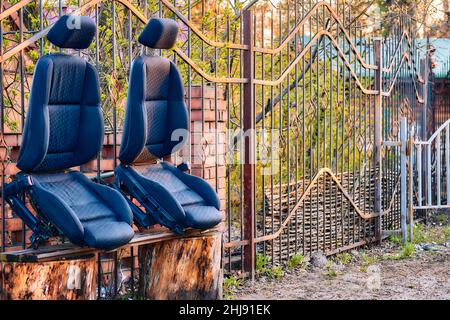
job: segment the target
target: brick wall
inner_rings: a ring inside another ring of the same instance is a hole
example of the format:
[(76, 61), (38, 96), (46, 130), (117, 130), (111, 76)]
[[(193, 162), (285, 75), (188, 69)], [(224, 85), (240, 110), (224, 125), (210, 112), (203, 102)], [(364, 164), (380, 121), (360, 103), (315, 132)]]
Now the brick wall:
[[(225, 210), (226, 188), (226, 167), (224, 163), (226, 128), (227, 113), (226, 111), (227, 105), (222, 91), (218, 89), (217, 100), (215, 96), (215, 91), (213, 87), (206, 87), (202, 90), (198, 87), (192, 87), (191, 92), (190, 106), (191, 110), (191, 160), (191, 174), (202, 177), (211, 184), (212, 188), (217, 188), (223, 211)], [(15, 165), (19, 152), (21, 140), (21, 134), (5, 134), (0, 139), (0, 161), (1, 169), (0, 175), (4, 175), (6, 182), (10, 181), (19, 170)], [(14, 216), (7, 205), (5, 211), (6, 217), (5, 221), (6, 241), (9, 250), (20, 249), (22, 242), (22, 223), (20, 219)], [(105, 134), (101, 157), (100, 168), (102, 172), (114, 170), (114, 155), (113, 134)], [(97, 173), (97, 160), (95, 159), (82, 167), (83, 171), (89, 175)], [(185, 147), (177, 156), (167, 160), (177, 163), (181, 162), (181, 157), (188, 154), (189, 146)], [(117, 156), (119, 152), (122, 135), (117, 133)], [(26, 230), (26, 240), (31, 234)], [(217, 149), (215, 142), (218, 136)], [(218, 130), (217, 135), (215, 131), (216, 126)]]

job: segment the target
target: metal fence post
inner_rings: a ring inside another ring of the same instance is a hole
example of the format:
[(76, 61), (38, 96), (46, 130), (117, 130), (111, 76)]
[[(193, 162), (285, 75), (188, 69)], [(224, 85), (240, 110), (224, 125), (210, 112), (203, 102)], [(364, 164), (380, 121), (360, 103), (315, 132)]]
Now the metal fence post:
[[(427, 56), (421, 60), (421, 71), (424, 82), (422, 86), (423, 101), (421, 121), (421, 128), (420, 137), (422, 141), (426, 141), (428, 138), (428, 110), (429, 106), (428, 95), (428, 60)], [(419, 204), (422, 205), (422, 195), (427, 195), (427, 187), (426, 185), (427, 181), (425, 178), (427, 174), (426, 170), (427, 170), (428, 161), (427, 154), (427, 148), (421, 148), (420, 152), (422, 152), (420, 156), (421, 160), (420, 166), (421, 170), (417, 175), (421, 175), (420, 180), (426, 182), (420, 185)], [(426, 215), (426, 208), (425, 210), (425, 217)]]
[(244, 44), (248, 45), (248, 50), (244, 50), (243, 65), (244, 76), (248, 81), (244, 85), (244, 103), (243, 110), (244, 136), (246, 137), (244, 141), (244, 163), (243, 167), (244, 181), (244, 235), (248, 243), (245, 247), (244, 254), (244, 269), (252, 280), (254, 279), (255, 259), (255, 246), (254, 242), (255, 234), (255, 140), (255, 134), (254, 130), (255, 126), (254, 93), (254, 56), (253, 47), (254, 43), (253, 34), (253, 15), (250, 9), (244, 11), (243, 17), (244, 39)]
[(406, 117), (401, 117), (400, 130), (401, 154), (401, 162), (400, 164), (401, 168), (400, 189), (401, 219), (402, 243), (405, 244), (407, 240), (407, 217), (408, 213), (407, 204), (407, 153), (406, 155), (407, 147), (408, 136), (407, 129), (407, 121)]
[(383, 217), (382, 206), (382, 133), (382, 76), (383, 72), (382, 51), (382, 38), (378, 38), (374, 40), (374, 52), (375, 64), (377, 68), (375, 72), (375, 88), (378, 92), (375, 97), (374, 135), (374, 148), (375, 188), (374, 211), (379, 214), (376, 229), (376, 237), (380, 243), (382, 239), (382, 221)]
[(413, 141), (414, 134), (413, 129), (409, 127), (407, 140), (408, 142), (407, 154), (408, 160), (408, 194), (407, 198), (408, 204), (409, 231), (409, 239), (411, 243), (413, 240), (414, 214), (414, 208), (413, 210), (414, 203), (413, 194), (414, 172), (413, 168), (414, 146), (414, 139)]
[(420, 67), (422, 79), (424, 80), (422, 87), (423, 94), (423, 98), (422, 96), (424, 102), (422, 107), (421, 126), (421, 140), (423, 141), (427, 140), (428, 130), (427, 126), (428, 106), (429, 108), (428, 101), (428, 61), (427, 57), (426, 57), (421, 60), (421, 69)]

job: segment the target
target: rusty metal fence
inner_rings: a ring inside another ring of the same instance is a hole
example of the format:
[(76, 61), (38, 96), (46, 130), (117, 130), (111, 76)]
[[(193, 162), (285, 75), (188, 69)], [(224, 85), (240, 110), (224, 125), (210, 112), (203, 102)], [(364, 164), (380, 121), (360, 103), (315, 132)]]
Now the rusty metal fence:
[[(52, 50), (45, 37), (50, 25), (61, 15), (70, 12), (87, 14), (97, 22), (98, 30), (95, 42), (89, 49), (70, 53), (84, 56), (96, 65), (100, 74), (102, 104), (107, 132), (104, 149), (93, 165), (81, 169), (99, 174), (113, 170), (116, 164), (126, 98), (128, 73), (132, 59), (141, 53), (166, 55), (176, 62), (182, 73), (191, 123), (195, 126), (187, 149), (172, 160), (176, 162), (182, 157), (191, 161), (193, 173), (204, 177), (216, 188), (223, 203), (225, 224), (224, 243), (224, 267), (226, 272), (237, 272), (254, 277), (256, 256), (264, 256), (273, 264), (283, 264), (295, 254), (307, 255), (319, 250), (331, 254), (380, 240), (387, 231), (400, 229), (400, 147), (397, 142), (400, 117), (405, 115), (417, 133), (426, 131), (429, 86), (426, 49), (417, 47), (410, 18), (401, 12), (383, 38), (367, 37), (368, 24), (361, 18), (364, 12), (354, 11), (348, 1), (282, 0), (276, 7), (269, 1), (232, 2), (180, 0), (80, 0), (76, 1), (50, 0), (11, 0), (0, 3), (1, 148), (2, 184), (17, 172), (14, 165), (26, 112), (34, 65), (38, 58)], [(177, 46), (170, 52), (145, 50), (135, 40), (145, 24), (153, 15), (172, 18), (179, 22), (181, 32)], [(27, 245), (27, 231), (6, 207), (2, 196), (2, 252)], [(132, 275), (135, 252), (128, 256)], [(120, 287), (115, 280), (115, 293)]]

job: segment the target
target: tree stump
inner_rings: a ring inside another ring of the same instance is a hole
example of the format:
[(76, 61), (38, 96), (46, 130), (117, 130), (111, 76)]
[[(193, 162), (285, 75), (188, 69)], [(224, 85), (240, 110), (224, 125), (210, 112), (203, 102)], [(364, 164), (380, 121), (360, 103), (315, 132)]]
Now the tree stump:
[(94, 254), (84, 259), (68, 260), (44, 262), (2, 262), (0, 265), (1, 271), (0, 275), (1, 279), (0, 299), (41, 300), (91, 300), (96, 298), (96, 260)]
[(175, 300), (180, 299), (197, 300), (222, 298), (222, 284), (223, 280), (222, 263), (222, 235), (219, 231), (211, 234), (165, 241), (146, 245), (139, 248), (139, 263), (140, 267), (139, 280), (139, 293), (142, 298), (160, 300), (164, 299)]

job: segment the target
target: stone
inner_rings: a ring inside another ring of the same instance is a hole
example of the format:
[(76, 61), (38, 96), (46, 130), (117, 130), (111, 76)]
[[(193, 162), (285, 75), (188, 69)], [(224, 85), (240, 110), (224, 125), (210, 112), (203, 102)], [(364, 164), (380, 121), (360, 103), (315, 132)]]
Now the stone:
[(323, 252), (321, 251), (319, 251), (312, 254), (311, 253), (310, 261), (309, 261), (312, 267), (319, 268), (320, 268), (324, 267), (327, 263), (327, 259)]

